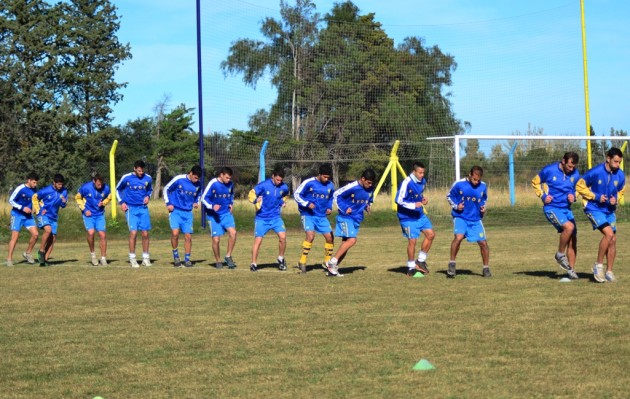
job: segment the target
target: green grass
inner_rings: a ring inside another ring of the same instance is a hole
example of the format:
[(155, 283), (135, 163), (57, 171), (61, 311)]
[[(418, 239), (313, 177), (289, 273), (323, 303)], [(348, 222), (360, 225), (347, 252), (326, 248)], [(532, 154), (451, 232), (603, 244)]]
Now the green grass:
[[(193, 250), (196, 268), (183, 270), (170, 266), (170, 245), (165, 232), (154, 232), (151, 251), (156, 266), (132, 271), (126, 263), (127, 250), (124, 231), (110, 234), (109, 267), (89, 267), (87, 248), (78, 228), (75, 238), (69, 238), (70, 226), (62, 231), (49, 269), (19, 264), (12, 268), (0, 267), (0, 367), (2, 398), (93, 398), (199, 398), (203, 397), (300, 398), (409, 398), (534, 398), (627, 398), (630, 360), (628, 271), (630, 224), (620, 223), (617, 267), (618, 284), (594, 284), (588, 277), (599, 239), (579, 214), (578, 282), (559, 283), (559, 268), (552, 259), (558, 237), (538, 213), (520, 217), (508, 210), (501, 210), (502, 223), (487, 219), (493, 279), (482, 279), (477, 245), (463, 243), (458, 262), (459, 276), (452, 281), (444, 276), (451, 237), (450, 220), (444, 213), (434, 213), (437, 237), (429, 259), (432, 274), (414, 280), (403, 275), (406, 243), (390, 213), (378, 210), (362, 227), (357, 246), (352, 248), (342, 269), (346, 277), (329, 279), (315, 264), (321, 260), (323, 241), (317, 237), (306, 276), (292, 268), (283, 273), (269, 266), (254, 274), (248, 271), (252, 238), (250, 227), (241, 228), (234, 257), (239, 266), (236, 270), (210, 268), (210, 237), (195, 233)], [(303, 234), (296, 226), (289, 231), (287, 257), (292, 267), (298, 259)], [(277, 248), (275, 236), (266, 236), (258, 263), (273, 265)], [(412, 367), (424, 357), (437, 368), (431, 371), (412, 371)], [(15, 252), (19, 255), (25, 246), (23, 239)], [(291, 212), (284, 220), (298, 218)]]

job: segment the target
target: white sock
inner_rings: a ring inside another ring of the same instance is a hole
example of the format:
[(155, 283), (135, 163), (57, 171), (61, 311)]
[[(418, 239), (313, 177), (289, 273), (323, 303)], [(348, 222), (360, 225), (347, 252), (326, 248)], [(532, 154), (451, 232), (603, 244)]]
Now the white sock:
[(408, 261), (407, 264), (408, 269), (415, 269), (415, 261)]
[(280, 261), (284, 260), (284, 257), (282, 256), (278, 256), (277, 260), (278, 259)]
[(150, 257), (149, 253), (144, 253), (144, 251), (142, 255), (143, 259), (150, 259)]
[(337, 265), (338, 261), (338, 259), (334, 257), (332, 257), (329, 261), (330, 264), (334, 266), (335, 265)]
[(422, 251), (420, 251), (418, 255), (418, 261), (422, 262), (426, 261), (428, 254)]
[(134, 253), (130, 253), (129, 255), (129, 259), (131, 260), (135, 260), (136, 258), (136, 254)]

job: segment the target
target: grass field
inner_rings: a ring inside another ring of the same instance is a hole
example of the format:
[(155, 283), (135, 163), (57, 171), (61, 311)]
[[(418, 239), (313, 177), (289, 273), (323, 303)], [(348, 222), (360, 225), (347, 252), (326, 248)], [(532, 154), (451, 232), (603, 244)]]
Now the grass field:
[[(235, 255), (237, 270), (211, 268), (210, 240), (206, 233), (194, 235), (193, 269), (173, 269), (162, 207), (155, 207), (155, 225), (151, 252), (155, 267), (133, 270), (128, 267), (124, 224), (110, 228), (109, 267), (91, 267), (76, 210), (68, 209), (50, 267), (44, 268), (18, 263), (14, 268), (0, 267), (0, 377), (1, 397), (12, 398), (199, 398), (203, 397), (300, 398), (401, 398), (416, 397), (439, 398), (626, 398), (630, 379), (627, 372), (630, 362), (628, 265), (630, 229), (624, 208), (620, 213), (618, 256), (616, 266), (618, 284), (597, 284), (591, 281), (590, 272), (599, 238), (578, 212), (579, 251), (577, 270), (582, 279), (568, 283), (558, 281), (562, 274), (553, 260), (558, 238), (535, 206), (525, 206), (516, 212), (501, 207), (489, 213), (487, 223), (493, 279), (482, 279), (477, 245), (463, 243), (458, 261), (458, 278), (445, 278), (451, 234), (449, 216), (437, 208), (433, 214), (437, 237), (428, 260), (432, 273), (422, 279), (405, 277), (405, 243), (393, 213), (385, 211), (388, 201), (381, 200), (361, 231), (358, 242), (341, 267), (343, 278), (327, 278), (317, 264), (321, 261), (323, 241), (318, 237), (309, 260), (309, 272), (303, 275), (293, 267), (282, 273), (273, 266), (278, 242), (272, 234), (265, 239), (259, 260), (263, 267), (259, 273), (249, 272), (251, 242), (251, 207), (239, 209), (237, 219), (243, 222)], [(297, 262), (303, 237), (294, 210), (289, 209), (285, 218), (289, 227), (287, 257), (291, 267)], [(436, 367), (430, 371), (413, 371), (413, 366), (424, 358)], [(26, 244), (22, 239), (16, 251), (16, 262)]]

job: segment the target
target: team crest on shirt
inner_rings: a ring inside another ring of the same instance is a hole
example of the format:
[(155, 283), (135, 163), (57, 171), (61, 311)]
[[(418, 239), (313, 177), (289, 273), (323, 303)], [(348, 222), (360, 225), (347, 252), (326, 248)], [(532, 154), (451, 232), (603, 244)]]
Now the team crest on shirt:
[(598, 184), (601, 185), (602, 184), (602, 180), (598, 180)]
[(614, 182), (614, 183), (615, 188), (618, 184), (618, 182), (616, 179)]
[(570, 180), (573, 184), (575, 178), (573, 176), (572, 178), (571, 176)]
[(555, 176), (553, 176), (552, 181), (556, 181), (557, 179), (557, 177)]

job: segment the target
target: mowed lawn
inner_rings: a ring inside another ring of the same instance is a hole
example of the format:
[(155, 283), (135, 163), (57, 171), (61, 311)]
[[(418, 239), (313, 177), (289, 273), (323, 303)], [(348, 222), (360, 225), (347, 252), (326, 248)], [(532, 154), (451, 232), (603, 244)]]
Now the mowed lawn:
[[(397, 227), (366, 227), (361, 230), (359, 241), (341, 266), (344, 278), (327, 278), (321, 267), (323, 240), (317, 236), (305, 276), (295, 269), (304, 233), (291, 229), (287, 253), (289, 272), (279, 272), (274, 265), (277, 243), (274, 235), (266, 236), (259, 261), (264, 266), (258, 274), (249, 272), (251, 231), (242, 232), (235, 252), (236, 270), (214, 270), (208, 234), (195, 234), (193, 251), (194, 269), (173, 269), (169, 241), (152, 240), (153, 267), (134, 270), (128, 268), (126, 240), (110, 241), (110, 267), (88, 267), (87, 244), (79, 240), (58, 242), (51, 268), (42, 268), (21, 263), (12, 268), (0, 267), (0, 396), (6, 398), (216, 398), (239, 397), (262, 398), (531, 398), (628, 398), (630, 355), (630, 268), (630, 224), (620, 224), (615, 284), (595, 284), (589, 276), (600, 236), (580, 221), (578, 269), (581, 280), (560, 283), (561, 271), (553, 260), (558, 238), (550, 226), (488, 228), (493, 278), (482, 279), (478, 246), (464, 242), (458, 258), (458, 278), (447, 279), (445, 273), (451, 237), (449, 228), (436, 229), (438, 235), (428, 261), (432, 272), (424, 278), (407, 278), (404, 273), (406, 243)], [(415, 371), (412, 367), (423, 358), (436, 367), (432, 371)], [(19, 260), (26, 242), (21, 239), (14, 259)]]

